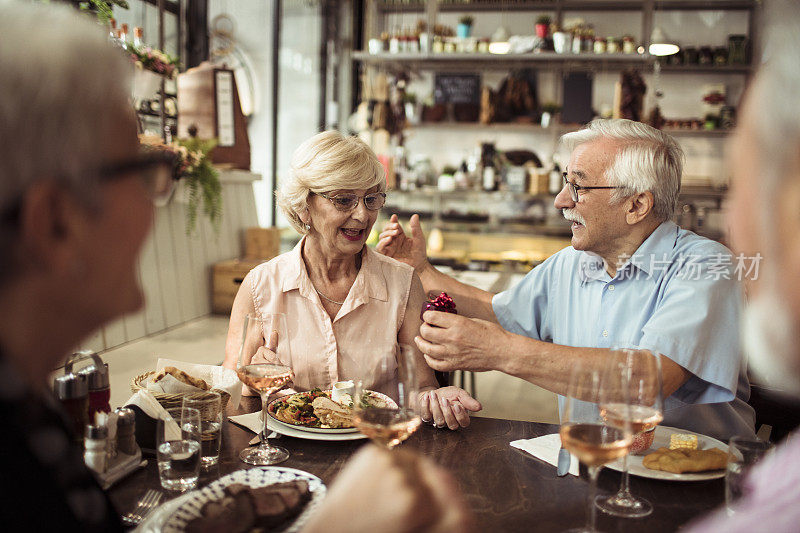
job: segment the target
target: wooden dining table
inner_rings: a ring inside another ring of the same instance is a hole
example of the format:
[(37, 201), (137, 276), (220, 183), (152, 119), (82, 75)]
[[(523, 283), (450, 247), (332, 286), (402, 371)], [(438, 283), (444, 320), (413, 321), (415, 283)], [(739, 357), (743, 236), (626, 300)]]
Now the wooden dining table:
[[(425, 424), (401, 446), (428, 457), (453, 475), (468, 505), (475, 514), (479, 531), (508, 532), (522, 531), (557, 532), (584, 525), (586, 514), (586, 501), (589, 485), (585, 475), (557, 477), (555, 467), (511, 446), (510, 441), (531, 438), (557, 432), (559, 427), (551, 424), (473, 417), (468, 428), (452, 431)], [(597, 529), (608, 532), (649, 532), (674, 531), (695, 518), (722, 504), (724, 500), (724, 481), (720, 479), (688, 482), (657, 480), (631, 476), (631, 488), (634, 494), (648, 499), (654, 506), (654, 512), (646, 518), (628, 519), (613, 517), (597, 511)], [(369, 444), (367, 440), (343, 441), (321, 441), (280, 436), (276, 443), (290, 451), (290, 458), (279, 465), (303, 470), (320, 477), (329, 487), (350, 457), (361, 447)], [(201, 473), (200, 486), (204, 485), (234, 471), (253, 467), (240, 461), (237, 455), (255, 435), (250, 431), (226, 420), (219, 464)], [(129, 511), (148, 488), (160, 489), (156, 459), (151, 457), (146, 467), (131, 474), (108, 491), (119, 512)], [(620, 473), (603, 468), (599, 480), (599, 492), (614, 493), (620, 484)], [(243, 398), (239, 408), (228, 407), (228, 415), (249, 413), (260, 409), (259, 398)], [(164, 503), (179, 494), (164, 490)], [(369, 512), (369, 506), (365, 505), (364, 512)]]

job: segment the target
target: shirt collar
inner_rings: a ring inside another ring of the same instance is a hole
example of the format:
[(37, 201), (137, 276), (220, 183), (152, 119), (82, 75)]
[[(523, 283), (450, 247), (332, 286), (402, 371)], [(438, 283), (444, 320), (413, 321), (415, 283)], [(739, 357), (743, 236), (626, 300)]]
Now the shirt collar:
[[(617, 271), (617, 277), (627, 269), (635, 267), (651, 277), (654, 271), (658, 272), (657, 264), (670, 260), (677, 236), (678, 227), (674, 222), (667, 220), (659, 225), (645, 240), (634, 253)], [(579, 264), (581, 283), (592, 281), (611, 281), (610, 277), (606, 271), (604, 263), (601, 257), (591, 252), (582, 252)]]
[(630, 264), (643, 271), (650, 277), (656, 272), (664, 272), (663, 268), (657, 268), (658, 265), (670, 260), (679, 228), (674, 222), (668, 220), (661, 223), (645, 240), (623, 266), (621, 270), (625, 268)]
[[(362, 251), (362, 263), (351, 290), (355, 298), (354, 305), (360, 302), (367, 303), (364, 297), (384, 301), (388, 301), (388, 289), (386, 280), (380, 267), (379, 259), (375, 257), (376, 252), (365, 245)], [(281, 289), (285, 292), (297, 289), (304, 296), (310, 299), (315, 291), (305, 267), (302, 255), (302, 249), (306, 236), (305, 235), (289, 253), (289, 259), (285, 264)]]

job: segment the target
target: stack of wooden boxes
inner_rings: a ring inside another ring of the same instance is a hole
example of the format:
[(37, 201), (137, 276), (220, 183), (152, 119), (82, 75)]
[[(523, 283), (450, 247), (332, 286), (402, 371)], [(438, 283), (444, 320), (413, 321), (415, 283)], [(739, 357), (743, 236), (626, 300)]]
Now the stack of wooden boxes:
[(278, 228), (262, 228), (254, 227), (246, 229), (245, 238), (245, 257), (241, 259), (233, 259), (216, 263), (213, 268), (213, 279), (212, 312), (219, 314), (230, 314), (234, 299), (247, 273), (256, 266), (280, 254), (280, 233)]

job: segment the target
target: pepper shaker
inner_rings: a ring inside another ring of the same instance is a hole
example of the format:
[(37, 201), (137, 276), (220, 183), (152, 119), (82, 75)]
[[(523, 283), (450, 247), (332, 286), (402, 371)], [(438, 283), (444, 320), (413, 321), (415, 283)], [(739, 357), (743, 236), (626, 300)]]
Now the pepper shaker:
[(135, 438), (135, 413), (132, 409), (123, 407), (115, 410), (115, 412), (118, 416), (117, 421), (117, 450), (122, 453), (129, 455), (135, 455), (137, 450), (137, 446)]

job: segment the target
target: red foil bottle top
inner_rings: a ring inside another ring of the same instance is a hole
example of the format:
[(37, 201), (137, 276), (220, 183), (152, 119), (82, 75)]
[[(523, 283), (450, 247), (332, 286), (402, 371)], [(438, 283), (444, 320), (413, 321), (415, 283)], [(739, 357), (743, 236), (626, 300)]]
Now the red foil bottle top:
[(450, 313), (457, 314), (456, 306), (453, 300), (446, 292), (442, 292), (441, 294), (432, 300), (427, 301), (423, 304), (420, 316), (427, 310), (432, 310)]

